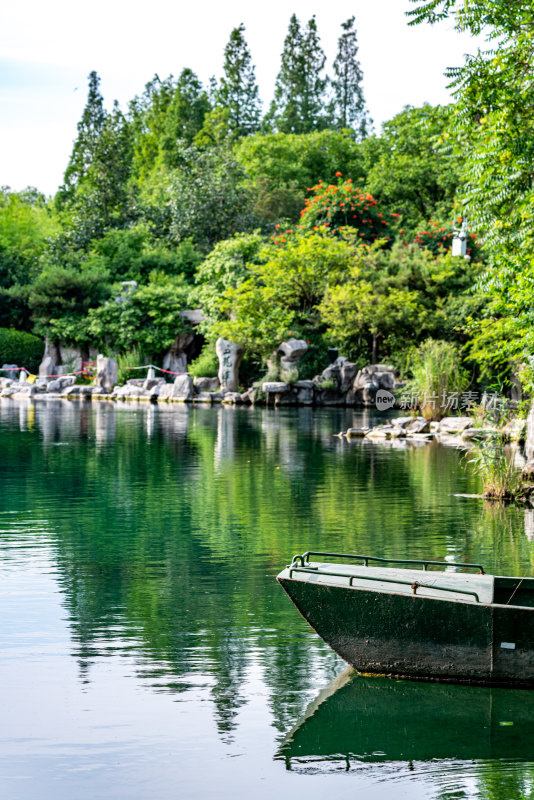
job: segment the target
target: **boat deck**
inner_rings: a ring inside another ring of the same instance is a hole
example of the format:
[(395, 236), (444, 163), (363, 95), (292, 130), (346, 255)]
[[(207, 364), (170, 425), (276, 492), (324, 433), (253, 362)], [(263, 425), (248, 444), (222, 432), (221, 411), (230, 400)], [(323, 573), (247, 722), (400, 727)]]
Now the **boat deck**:
[(309, 561), (305, 566), (288, 566), (280, 577), (312, 583), (318, 583), (334, 586), (345, 586), (352, 589), (370, 589), (377, 592), (412, 595), (416, 594), (420, 596), (477, 603), (490, 604), (494, 602), (494, 591), (495, 577), (491, 575), (475, 575), (462, 573), (435, 571), (416, 569), (402, 569)]

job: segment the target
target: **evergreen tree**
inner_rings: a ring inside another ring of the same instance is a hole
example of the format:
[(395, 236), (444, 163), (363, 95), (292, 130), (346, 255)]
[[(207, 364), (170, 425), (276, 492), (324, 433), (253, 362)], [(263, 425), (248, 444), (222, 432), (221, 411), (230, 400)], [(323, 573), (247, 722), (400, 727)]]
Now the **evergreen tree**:
[(103, 104), (103, 98), (99, 89), (100, 79), (95, 70), (89, 74), (89, 86), (87, 102), (77, 127), (78, 132), (64, 177), (64, 185), (60, 191), (60, 199), (67, 199), (74, 191), (86, 174), (93, 160), (96, 147), (106, 119), (106, 114)]
[(323, 113), (326, 78), (322, 76), (326, 58), (320, 44), (315, 17), (310, 19), (304, 32), (300, 29), (300, 23), (294, 13), (291, 18), (282, 54), (281, 67), (276, 83), (274, 97), (267, 121), (274, 123), (278, 131), (286, 133), (305, 133), (325, 127), (325, 119)]
[(333, 67), (335, 76), (332, 82), (333, 97), (332, 104), (332, 116), (334, 125), (340, 129), (352, 127), (362, 138), (366, 135), (369, 127), (369, 121), (365, 107), (362, 85), (363, 74), (358, 59), (357, 31), (354, 27), (354, 15), (342, 24), (343, 32), (338, 41), (338, 52)]
[(218, 103), (229, 112), (228, 121), (231, 137), (238, 138), (255, 132), (259, 129), (261, 105), (259, 98), (259, 91), (255, 76), (255, 68), (252, 62), (250, 52), (244, 36), (244, 26), (241, 22), (238, 28), (232, 30), (229, 41), (225, 48), (224, 73), (217, 92)]

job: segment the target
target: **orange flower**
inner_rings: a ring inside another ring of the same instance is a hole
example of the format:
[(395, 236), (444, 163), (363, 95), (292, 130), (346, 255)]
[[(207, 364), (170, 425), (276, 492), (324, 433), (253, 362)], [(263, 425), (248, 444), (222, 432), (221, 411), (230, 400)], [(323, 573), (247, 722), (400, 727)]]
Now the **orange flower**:
[(336, 177), (340, 177), (342, 176), (342, 172), (338, 171), (335, 174)]

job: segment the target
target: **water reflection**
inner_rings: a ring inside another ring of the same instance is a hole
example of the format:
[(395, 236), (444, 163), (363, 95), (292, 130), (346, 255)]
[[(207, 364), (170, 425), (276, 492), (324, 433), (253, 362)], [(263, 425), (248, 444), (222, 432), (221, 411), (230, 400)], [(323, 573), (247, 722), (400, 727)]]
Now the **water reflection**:
[[(455, 558), (484, 563), (490, 571), (533, 574), (532, 511), (486, 505), (457, 495), (478, 493), (478, 479), (465, 470), (458, 452), (431, 444), (420, 447), (343, 441), (332, 435), (341, 430), (374, 422), (369, 409), (360, 415), (352, 410), (201, 408), (59, 401), (20, 404), (0, 400), (0, 578), (17, 571), (21, 582), (16, 594), (6, 594), (0, 620), (0, 641), (15, 646), (21, 621), (20, 597), (29, 603), (28, 619), (38, 617), (43, 598), (33, 594), (36, 575), (52, 581), (60, 601), (68, 642), (66, 657), (75, 664), (80, 688), (98, 695), (102, 685), (102, 663), (129, 663), (125, 681), (136, 681), (143, 695), (187, 703), (201, 714), (207, 706), (215, 726), (202, 748), (207, 758), (221, 742), (230, 749), (251, 730), (250, 715), (259, 695), (265, 700), (265, 718), (272, 737), (284, 738), (316, 693), (344, 668), (342, 663), (307, 626), (275, 583), (275, 575), (294, 553), (310, 549), (367, 551), (392, 557)], [(510, 759), (508, 751), (483, 750), (488, 739), (479, 734), (487, 702), (468, 703), (474, 714), (465, 718), (459, 698), (473, 690), (417, 685), (395, 699), (414, 732), (424, 728), (408, 715), (405, 696), (436, 729), (460, 723), (479, 735), (462, 739), (464, 749), (448, 755), (448, 738), (433, 739), (434, 759)], [(381, 769), (397, 760), (420, 762), (423, 733), (409, 739), (398, 736), (380, 747), (371, 738), (334, 750), (371, 769), (368, 755), (383, 750)], [(380, 733), (378, 711), (390, 705), (394, 686), (352, 681), (339, 694), (369, 718), (368, 735)], [(59, 708), (64, 700), (44, 659), (36, 657), (34, 678)], [(342, 729), (356, 735), (347, 716), (343, 727), (336, 725), (335, 694), (327, 750)], [(534, 733), (521, 721), (511, 726), (523, 733), (517, 752), (534, 744)], [(47, 626), (43, 622), (31, 641), (47, 647)], [(492, 742), (510, 741), (516, 734), (504, 728), (492, 734)], [(298, 753), (288, 755), (289, 739), (279, 752), (297, 770)], [(21, 667), (15, 660), (4, 662), (9, 678)], [(271, 740), (263, 753), (269, 763), (274, 747)], [(143, 742), (143, 725), (135, 733)]]

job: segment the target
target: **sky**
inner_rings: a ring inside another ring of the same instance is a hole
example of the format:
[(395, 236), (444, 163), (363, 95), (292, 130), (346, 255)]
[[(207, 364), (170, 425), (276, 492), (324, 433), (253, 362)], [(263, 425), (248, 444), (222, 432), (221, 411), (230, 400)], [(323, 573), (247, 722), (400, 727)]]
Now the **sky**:
[(205, 83), (222, 72), (223, 52), (232, 28), (244, 23), (265, 110), (271, 99), (290, 15), (295, 12), (303, 24), (315, 13), (322, 45), (330, 68), (336, 52), (341, 23), (354, 14), (358, 33), (360, 63), (364, 73), (364, 94), (376, 129), (407, 105), (448, 103), (450, 99), (444, 69), (463, 63), (464, 54), (476, 50), (476, 43), (467, 35), (456, 33), (449, 21), (437, 26), (408, 27), (404, 11), (413, 7), (409, 0), (331, 0), (327, 3), (314, 0), (295, 0), (288, 6), (276, 0), (260, 3), (249, 0), (172, 0), (128, 0), (95, 0), (83, 4), (65, 0), (23, 0), (2, 4), (0, 11), (0, 186), (6, 185), (17, 191), (32, 185), (47, 194), (53, 194), (62, 180), (87, 94), (87, 75), (95, 69), (101, 77), (101, 90), (108, 109), (116, 98), (124, 109), (131, 98), (142, 92), (145, 84), (157, 73), (161, 78), (178, 74), (186, 66), (194, 70)]

